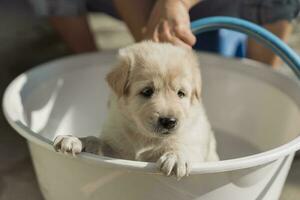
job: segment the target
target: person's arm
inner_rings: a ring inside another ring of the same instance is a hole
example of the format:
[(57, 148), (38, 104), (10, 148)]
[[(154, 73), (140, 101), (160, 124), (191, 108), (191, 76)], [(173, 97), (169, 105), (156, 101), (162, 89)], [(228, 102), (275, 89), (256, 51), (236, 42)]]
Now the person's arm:
[(54, 29), (57, 31), (71, 51), (75, 53), (79, 53), (95, 51), (97, 50), (96, 44), (92, 34), (85, 14), (80, 16), (57, 16), (49, 17), (49, 20)]
[(144, 33), (145, 38), (149, 38), (155, 41), (160, 42), (169, 42), (181, 46), (189, 48), (195, 44), (197, 38), (193, 34), (190, 27), (190, 23), (189, 10), (195, 5), (202, 0), (157, 0), (155, 5), (151, 13), (146, 29)]
[(203, 0), (181, 0), (186, 6), (189, 10), (190, 9), (201, 1)]
[[(270, 65), (274, 67), (278, 66), (281, 62), (280, 63), (280, 58), (274, 54), (271, 50), (265, 47), (255, 40), (251, 38), (248, 39), (247, 50), (247, 57), (256, 60)], [(281, 20), (279, 21), (263, 25), (263, 27), (267, 29), (284, 41), (287, 42), (288, 39), (292, 31), (292, 27), (291, 23), (287, 20)]]
[(79, 53), (92, 51), (95, 51), (97, 48), (86, 17), (86, 0), (29, 0), (30, 4), (32, 7), (36, 15), (46, 17), (49, 19), (50, 23), (56, 32), (61, 36), (63, 40), (73, 53)]
[(142, 30), (146, 25), (148, 21), (149, 16), (153, 7), (155, 0), (114, 0), (114, 3), (117, 10), (120, 16), (126, 24), (131, 32), (133, 36), (136, 41), (141, 41), (143, 38)]
[(139, 41), (143, 39), (149, 39), (153, 40), (157, 42), (170, 42), (177, 45), (188, 47), (192, 46), (195, 42), (196, 38), (192, 33), (190, 29), (189, 9), (202, 0), (199, 0), (129, 0), (113, 0), (119, 13), (128, 26), (136, 41)]

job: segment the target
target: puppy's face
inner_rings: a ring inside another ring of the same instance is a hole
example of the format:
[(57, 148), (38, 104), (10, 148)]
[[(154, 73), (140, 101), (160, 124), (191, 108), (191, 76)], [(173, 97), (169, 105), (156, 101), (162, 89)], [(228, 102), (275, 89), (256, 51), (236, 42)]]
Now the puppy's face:
[(192, 107), (195, 103), (199, 103), (201, 82), (197, 59), (191, 50), (187, 50), (168, 44), (161, 44), (149, 42), (143, 42), (120, 50), (120, 63), (107, 77), (107, 81), (117, 96), (119, 105), (123, 112), (136, 126), (140, 133), (152, 137), (160, 137), (177, 134), (187, 121)]

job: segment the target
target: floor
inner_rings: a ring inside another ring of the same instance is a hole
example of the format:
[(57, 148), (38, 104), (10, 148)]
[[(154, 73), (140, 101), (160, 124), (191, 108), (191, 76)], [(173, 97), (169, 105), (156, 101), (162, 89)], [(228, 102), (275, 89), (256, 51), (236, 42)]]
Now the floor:
[[(32, 16), (31, 12), (26, 0), (18, 0), (18, 5), (16, 0), (1, 0), (0, 5), (0, 96), (2, 96), (4, 90), (7, 85), (15, 76), (31, 67), (43, 62), (69, 54), (66, 48), (46, 22), (45, 19), (38, 19)], [(27, 147), (25, 141), (14, 131), (9, 127), (0, 111), (0, 200), (41, 200), (43, 199), (38, 187)], [(93, 30), (97, 37), (97, 42), (102, 49), (107, 49), (120, 47), (132, 42), (132, 40), (123, 24), (117, 21), (112, 20), (105, 16), (97, 16), (93, 15), (90, 19)], [(286, 183), (280, 200), (298, 200), (300, 195), (300, 159), (296, 159), (293, 164)], [(300, 43), (298, 39), (299, 33), (298, 37), (293, 36), (291, 40), (292, 44)], [(300, 47), (293, 45), (294, 48), (300, 49)]]

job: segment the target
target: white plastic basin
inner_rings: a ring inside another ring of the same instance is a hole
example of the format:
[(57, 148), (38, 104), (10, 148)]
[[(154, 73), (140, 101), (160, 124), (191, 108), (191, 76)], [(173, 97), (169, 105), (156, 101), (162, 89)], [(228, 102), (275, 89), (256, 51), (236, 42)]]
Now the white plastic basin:
[(10, 124), (28, 141), (39, 184), (45, 199), (50, 200), (70, 199), (75, 200), (95, 199), (113, 200), (117, 199), (138, 200), (168, 199), (173, 200), (222, 200), (226, 199), (239, 200), (273, 200), (278, 199), (295, 152), (300, 146), (300, 139), (298, 135), (300, 128), (300, 87), (299, 82), (284, 76), (255, 62), (228, 59), (206, 54), (201, 54), (204, 89), (203, 97), (209, 118), (216, 133), (218, 148), (222, 161), (207, 163), (193, 163), (191, 176), (178, 181), (172, 177), (165, 177), (157, 171), (155, 163), (137, 162), (104, 157), (83, 153), (76, 158), (57, 153), (53, 150), (51, 141), (57, 134), (72, 134), (78, 136), (98, 135), (101, 130), (101, 126), (106, 114), (106, 101), (108, 97), (108, 87), (103, 79), (115, 60), (114, 52), (103, 52), (66, 58), (45, 64), (20, 75), (9, 85), (4, 96), (3, 106), (5, 114)]

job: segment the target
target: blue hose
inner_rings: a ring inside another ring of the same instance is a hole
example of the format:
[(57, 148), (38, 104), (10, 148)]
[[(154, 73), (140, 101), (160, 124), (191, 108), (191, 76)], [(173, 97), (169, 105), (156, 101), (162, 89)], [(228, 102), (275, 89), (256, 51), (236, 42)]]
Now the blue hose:
[(280, 39), (276, 36), (267, 30), (251, 22), (237, 18), (230, 17), (226, 17), (220, 16), (222, 17), (210, 17), (202, 19), (197, 20), (191, 23), (191, 28), (194, 34), (204, 33), (203, 32), (215, 30), (223, 28), (229, 29), (244, 33), (260, 42), (265, 46), (270, 49), (275, 53), (292, 69), (300, 80), (300, 57), (286, 44)]

